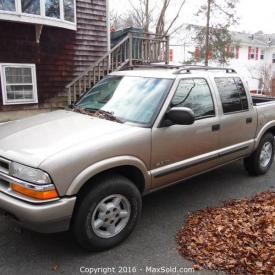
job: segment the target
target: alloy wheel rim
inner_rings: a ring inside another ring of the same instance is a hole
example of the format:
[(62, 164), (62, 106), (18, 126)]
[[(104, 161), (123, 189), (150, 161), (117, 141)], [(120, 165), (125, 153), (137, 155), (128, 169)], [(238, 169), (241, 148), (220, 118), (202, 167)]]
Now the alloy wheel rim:
[(271, 160), (272, 156), (272, 149), (273, 151), (272, 144), (270, 142), (266, 142), (263, 146), (260, 154), (260, 164), (262, 168), (266, 168), (269, 164)]
[(99, 202), (94, 211), (92, 217), (91, 222), (92, 228), (94, 232), (98, 237), (105, 238), (110, 238), (114, 237), (120, 233), (126, 226), (130, 218), (131, 212), (131, 208), (129, 200), (124, 196), (119, 194), (115, 194), (105, 198)]

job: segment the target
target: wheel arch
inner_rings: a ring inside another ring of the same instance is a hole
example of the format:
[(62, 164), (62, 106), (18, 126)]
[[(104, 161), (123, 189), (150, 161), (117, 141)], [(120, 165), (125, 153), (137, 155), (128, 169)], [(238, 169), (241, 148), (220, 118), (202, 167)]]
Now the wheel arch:
[(264, 135), (268, 133), (272, 133), (275, 138), (275, 121), (270, 121), (272, 122), (267, 123), (261, 130), (258, 134), (256, 138), (255, 150), (258, 147), (261, 140)]
[(140, 160), (134, 157), (130, 156), (123, 156), (119, 157), (116, 157), (98, 162), (88, 167), (79, 174), (73, 181), (69, 188), (67, 189), (66, 194), (68, 196), (76, 195), (84, 188), (85, 188), (91, 184), (93, 184), (93, 179), (100, 175), (108, 173), (116, 173), (124, 176), (133, 181), (142, 194), (144, 190), (148, 189), (151, 183), (151, 178), (150, 174), (147, 169), (146, 165)]

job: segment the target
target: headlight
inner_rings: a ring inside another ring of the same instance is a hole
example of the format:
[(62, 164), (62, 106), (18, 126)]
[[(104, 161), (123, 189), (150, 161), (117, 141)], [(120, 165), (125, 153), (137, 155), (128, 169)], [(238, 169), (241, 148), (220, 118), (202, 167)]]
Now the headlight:
[(44, 200), (57, 199), (58, 197), (58, 193), (48, 174), (38, 169), (36, 169), (13, 162), (10, 165), (9, 173), (11, 177), (17, 178), (21, 180), (21, 182), (15, 180), (9, 183), (12, 190), (16, 192), (32, 198), (40, 200)]
[(13, 162), (10, 164), (10, 168), (9, 172), (10, 176), (12, 176), (25, 181), (33, 183), (42, 185), (43, 184), (50, 184), (51, 182), (51, 180), (48, 174), (38, 169), (36, 169), (17, 163)]

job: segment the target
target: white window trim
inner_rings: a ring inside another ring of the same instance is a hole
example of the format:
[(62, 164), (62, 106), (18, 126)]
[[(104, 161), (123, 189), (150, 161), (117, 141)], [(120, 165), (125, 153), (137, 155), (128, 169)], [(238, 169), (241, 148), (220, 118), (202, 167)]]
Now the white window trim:
[(10, 11), (0, 10), (0, 20), (14, 21), (19, 22), (23, 22), (44, 25), (53, 26), (72, 30), (76, 30), (77, 29), (76, 24), (76, 2), (77, 0), (74, 1), (74, 22), (71, 22), (64, 19), (64, 8), (63, 4), (64, 4), (63, 0), (59, 0), (60, 12), (60, 18), (56, 18), (48, 17), (45, 14), (45, 0), (40, 0), (40, 15), (31, 14), (25, 13), (22, 12), (21, 7), (21, 0), (15, 0), (15, 11)]
[[(0, 63), (0, 73), (1, 79), (2, 97), (3, 105), (11, 105), (34, 104), (38, 103), (37, 85), (36, 72), (36, 68), (35, 64), (30, 64), (4, 63)], [(7, 97), (7, 92), (6, 88), (7, 86), (6, 81), (5, 68), (7, 67), (26, 68), (31, 68), (32, 75), (33, 95), (33, 99), (25, 100), (27, 99), (8, 100)]]

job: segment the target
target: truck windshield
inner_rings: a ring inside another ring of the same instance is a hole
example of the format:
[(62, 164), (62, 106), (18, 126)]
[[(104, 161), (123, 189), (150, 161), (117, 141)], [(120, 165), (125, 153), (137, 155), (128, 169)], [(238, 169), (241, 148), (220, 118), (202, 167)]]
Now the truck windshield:
[(75, 105), (76, 108), (88, 111), (99, 111), (111, 114), (116, 118), (123, 122), (129, 122), (147, 125), (150, 124), (154, 120), (163, 101), (172, 84), (173, 80), (169, 79), (163, 79), (142, 77), (124, 76), (111, 76), (102, 80), (82, 97)]

